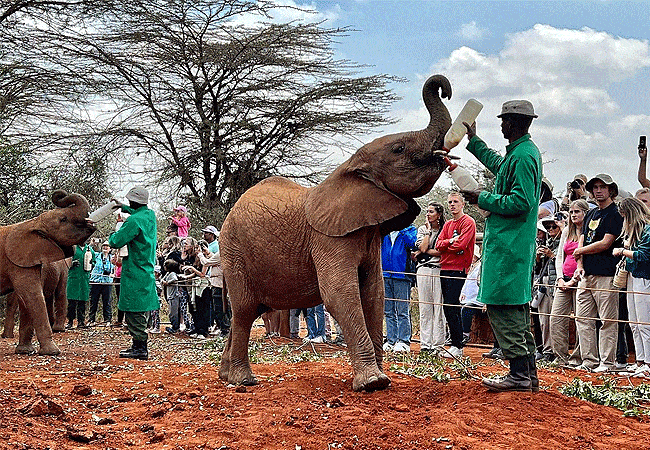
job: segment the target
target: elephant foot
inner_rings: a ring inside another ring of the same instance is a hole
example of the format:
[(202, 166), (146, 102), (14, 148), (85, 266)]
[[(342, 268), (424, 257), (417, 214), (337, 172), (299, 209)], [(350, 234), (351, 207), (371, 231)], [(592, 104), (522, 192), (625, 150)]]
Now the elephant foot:
[(229, 384), (237, 385), (252, 386), (259, 384), (256, 378), (250, 370), (246, 371), (241, 370), (239, 371), (231, 370), (226, 379)]
[(0, 337), (5, 338), (14, 338), (14, 335), (13, 330), (9, 330), (5, 329), (1, 335), (0, 336)]
[(358, 392), (359, 391), (373, 392), (373, 391), (385, 389), (390, 385), (391, 381), (389, 377), (382, 372), (378, 371), (379, 372), (367, 376), (367, 374), (360, 374), (355, 377), (353, 381), (353, 390)]
[(219, 374), (219, 378), (222, 380), (227, 382), (229, 378), (229, 367), (224, 367), (224, 366), (223, 362), (220, 367)]
[(41, 355), (57, 355), (61, 353), (60, 349), (52, 342), (47, 344), (41, 345), (38, 353)]
[(15, 353), (18, 354), (35, 354), (36, 352), (36, 348), (31, 344), (18, 344), (15, 348)]
[(52, 327), (52, 331), (55, 332), (66, 332), (65, 325), (55, 325)]

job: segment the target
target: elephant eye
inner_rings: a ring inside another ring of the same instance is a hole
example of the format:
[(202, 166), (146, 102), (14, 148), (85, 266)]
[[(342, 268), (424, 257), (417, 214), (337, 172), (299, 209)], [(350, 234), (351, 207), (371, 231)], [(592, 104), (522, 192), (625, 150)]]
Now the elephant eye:
[(60, 219), (60, 222), (67, 222), (68, 220), (68, 218), (64, 216)]
[(405, 148), (404, 144), (402, 143), (398, 143), (392, 148), (392, 152), (396, 154), (399, 154), (404, 152)]

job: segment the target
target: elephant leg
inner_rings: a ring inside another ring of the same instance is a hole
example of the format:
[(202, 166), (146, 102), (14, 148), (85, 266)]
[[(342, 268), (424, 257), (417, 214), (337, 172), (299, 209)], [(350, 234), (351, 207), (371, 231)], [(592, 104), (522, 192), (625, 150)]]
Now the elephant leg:
[(383, 331), (384, 309), (385, 297), (383, 277), (380, 265), (377, 264), (365, 273), (365, 277), (360, 280), (360, 286), (361, 304), (367, 329), (374, 347), (375, 358), (378, 367), (383, 373)]
[[(371, 330), (367, 327), (358, 286), (359, 282), (356, 270), (345, 273), (327, 270), (318, 273), (319, 282), (322, 296), (326, 307), (342, 328), (347, 343), (354, 374), (353, 385), (353, 391), (373, 391), (386, 388), (390, 385), (390, 379), (382, 372), (380, 364), (378, 367), (376, 354), (377, 350), (381, 353), (381, 341), (378, 348), (373, 340), (377, 338), (377, 328), (373, 325)], [(372, 331), (373, 336), (368, 332)], [(381, 328), (381, 318), (379, 324)]]
[(250, 310), (247, 307), (245, 311), (240, 311), (236, 314), (233, 309), (233, 317), (229, 337), (230, 349), (230, 355), (228, 375), (228, 382), (232, 384), (256, 385), (257, 381), (250, 366), (248, 351), (248, 347), (251, 327), (257, 316), (256, 309)]
[(20, 354), (31, 354), (36, 353), (36, 349), (32, 343), (34, 332), (33, 326), (31, 325), (32, 321), (31, 317), (28, 311), (26, 310), (21, 301), (20, 308), (19, 340), (19, 341), (15, 349), (15, 353)]
[(224, 348), (219, 374), (220, 378), (232, 384), (255, 385), (257, 381), (250, 366), (248, 354), (248, 346), (252, 324), (258, 315), (256, 304), (251, 293), (246, 287), (243, 276), (235, 276), (228, 285), (232, 308), (232, 317), (230, 330), (226, 344)]
[[(20, 324), (21, 343), (26, 342), (28, 334), (32, 334), (28, 330), (33, 327), (40, 345), (39, 354), (46, 355), (58, 355), (60, 352), (59, 348), (55, 345), (52, 339), (52, 330), (49, 321), (47, 309), (40, 282), (36, 283), (23, 283), (16, 291), (20, 298), (21, 307), (23, 307), (29, 319), (24, 325), (22, 319)], [(35, 279), (40, 281), (40, 273)], [(28, 342), (31, 346), (31, 335)], [(14, 282), (14, 286), (18, 285)], [(23, 329), (25, 331), (23, 336)]]
[(4, 328), (1, 337), (4, 338), (14, 338), (15, 319), (16, 311), (18, 307), (19, 302), (18, 297), (15, 293), (11, 293), (13, 294), (8, 295), (6, 299), (7, 304), (4, 324)]
[(54, 299), (53, 309), (54, 315), (54, 320), (52, 328), (53, 332), (61, 332), (65, 331), (65, 326), (67, 315), (67, 298), (65, 286), (64, 285), (62, 289), (60, 286), (55, 294)]

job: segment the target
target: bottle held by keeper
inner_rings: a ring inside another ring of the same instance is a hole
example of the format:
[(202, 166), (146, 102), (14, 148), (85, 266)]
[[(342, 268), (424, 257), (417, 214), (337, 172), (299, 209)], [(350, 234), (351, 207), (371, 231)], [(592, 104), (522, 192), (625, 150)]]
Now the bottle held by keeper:
[(92, 270), (92, 253), (89, 247), (84, 254), (83, 265), (83, 267), (84, 271), (88, 272)]
[(479, 185), (477, 181), (473, 178), (469, 171), (460, 166), (456, 164), (451, 162), (448, 158), (445, 157), (445, 161), (448, 166), (448, 171), (452, 178), (452, 179), (461, 191), (474, 191), (478, 189)]
[(113, 199), (106, 204), (96, 210), (89, 215), (89, 219), (94, 222), (98, 222), (109, 216), (111, 213), (120, 208), (120, 203)]
[(483, 107), (481, 103), (474, 99), (469, 99), (446, 134), (444, 140), (443, 148), (447, 153), (453, 148), (458, 145), (467, 132), (466, 127), (462, 124), (465, 122), (472, 126)]

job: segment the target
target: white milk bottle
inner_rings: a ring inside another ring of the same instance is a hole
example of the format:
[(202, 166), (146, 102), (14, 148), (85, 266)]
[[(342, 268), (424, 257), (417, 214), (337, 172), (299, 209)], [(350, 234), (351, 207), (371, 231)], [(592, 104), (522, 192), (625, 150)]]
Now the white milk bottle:
[(91, 271), (92, 269), (92, 253), (90, 249), (89, 247), (84, 254), (83, 265), (83, 270), (87, 272)]
[(89, 219), (94, 222), (98, 222), (109, 216), (112, 212), (120, 208), (120, 204), (116, 200), (112, 199), (106, 204), (96, 210), (89, 215)]
[(467, 170), (457, 164), (453, 163), (447, 158), (445, 156), (445, 161), (448, 166), (448, 170), (454, 182), (458, 187), (462, 191), (474, 191), (478, 189), (479, 185), (478, 183)]
[(447, 153), (453, 148), (458, 145), (467, 132), (466, 127), (462, 124), (465, 122), (472, 126), (483, 107), (481, 103), (474, 99), (469, 99), (446, 134), (444, 140), (443, 148)]

